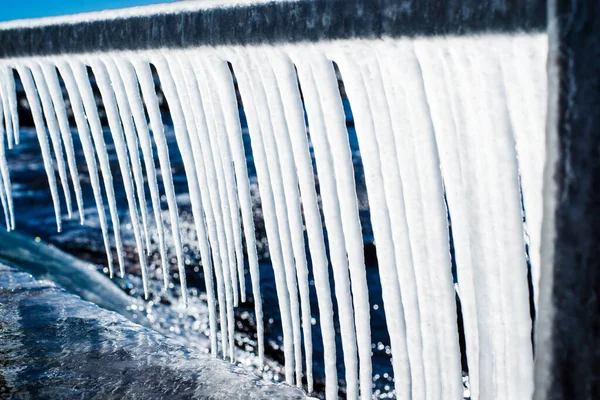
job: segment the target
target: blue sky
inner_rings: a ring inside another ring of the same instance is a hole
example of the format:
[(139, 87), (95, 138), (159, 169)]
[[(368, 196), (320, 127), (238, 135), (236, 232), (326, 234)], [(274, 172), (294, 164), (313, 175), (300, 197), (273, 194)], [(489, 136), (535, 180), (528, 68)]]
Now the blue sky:
[(158, 3), (171, 2), (174, 0), (0, 0), (0, 22), (18, 19), (31, 18), (37, 18), (47, 16), (54, 16), (101, 10), (127, 7)]

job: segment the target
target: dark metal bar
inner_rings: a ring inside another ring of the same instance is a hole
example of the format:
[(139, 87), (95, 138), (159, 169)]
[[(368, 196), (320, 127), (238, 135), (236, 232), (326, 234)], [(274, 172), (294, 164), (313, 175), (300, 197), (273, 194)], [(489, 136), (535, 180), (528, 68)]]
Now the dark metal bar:
[(544, 238), (542, 246), (542, 260), (545, 264), (540, 301), (536, 374), (536, 400), (579, 399), (600, 399), (600, 3), (596, 0), (553, 0), (550, 5), (549, 100), (548, 139), (549, 147), (546, 184), (546, 207), (544, 211)]
[(539, 31), (546, 30), (546, 0), (300, 0), (264, 3), (259, 4), (137, 16), (132, 17), (22, 28), (0, 29), (0, 58), (25, 56), (78, 53), (96, 51), (148, 49), (161, 47), (178, 48), (203, 45), (247, 44), (295, 42), (358, 38), (447, 35), (459, 35), (490, 32)]

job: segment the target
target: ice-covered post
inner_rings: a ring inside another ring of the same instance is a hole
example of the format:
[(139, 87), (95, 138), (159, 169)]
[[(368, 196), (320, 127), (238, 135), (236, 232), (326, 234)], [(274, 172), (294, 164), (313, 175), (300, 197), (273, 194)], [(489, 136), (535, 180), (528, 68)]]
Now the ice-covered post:
[(548, 63), (549, 93), (547, 128), (548, 155), (545, 176), (545, 201), (542, 252), (542, 275), (536, 353), (536, 399), (590, 399), (600, 397), (600, 324), (598, 314), (600, 303), (600, 177), (600, 4), (595, 0), (552, 0), (549, 5), (549, 59)]

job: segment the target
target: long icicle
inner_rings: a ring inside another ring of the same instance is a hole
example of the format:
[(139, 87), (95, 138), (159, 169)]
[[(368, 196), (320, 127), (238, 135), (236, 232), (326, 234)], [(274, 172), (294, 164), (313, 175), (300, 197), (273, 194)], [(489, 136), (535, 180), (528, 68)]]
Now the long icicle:
[(134, 192), (134, 186), (124, 137), (122, 128), (120, 123), (115, 96), (112, 90), (108, 73), (103, 63), (97, 59), (91, 59), (90, 64), (94, 73), (98, 87), (100, 91), (106, 112), (109, 125), (113, 139), (125, 188), (132, 225), (141, 268), (144, 291), (144, 297), (148, 299), (148, 287), (147, 266), (138, 216), (138, 212)]
[(266, 160), (262, 136), (260, 132), (262, 128), (258, 117), (252, 80), (243, 56), (232, 49), (229, 54), (235, 72), (248, 123), (248, 128), (252, 143), (252, 148), (255, 164), (266, 231), (269, 244), (269, 252), (273, 268), (276, 284), (276, 289), (282, 324), (284, 348), (286, 382), (291, 385), (294, 381), (294, 342), (290, 302), (286, 281), (286, 274), (284, 266), (274, 201), (269, 170)]
[(210, 90), (209, 91), (214, 111), (215, 109), (216, 124), (219, 128), (218, 141), (224, 173), (225, 180), (230, 211), (231, 226), (235, 249), (235, 257), (237, 269), (236, 279), (239, 286), (239, 297), (241, 302), (246, 302), (246, 293), (244, 273), (244, 268), (240, 214), (240, 209), (236, 186), (233, 161), (226, 130), (231, 128), (227, 125), (232, 123), (225, 117), (221, 97), (222, 96), (217, 86), (216, 80), (214, 72), (217, 68), (217, 63), (223, 63), (223, 61), (214, 56), (203, 58), (206, 74), (211, 78), (206, 80)]
[(233, 346), (234, 320), (233, 307), (237, 305), (239, 294), (237, 290), (237, 275), (236, 270), (234, 240), (232, 236), (232, 231), (230, 213), (230, 205), (219, 144), (217, 124), (218, 112), (211, 99), (212, 95), (207, 83), (206, 72), (202, 65), (202, 57), (198, 54), (191, 54), (188, 60), (181, 59), (186, 68), (195, 101), (192, 102), (198, 106), (195, 114), (197, 123), (199, 140), (206, 159), (208, 168), (207, 173), (217, 179), (211, 179), (206, 183), (210, 188), (211, 199), (214, 213), (217, 218), (217, 233), (221, 256), (225, 261), (222, 265), (222, 270), (225, 281), (228, 323), (230, 338), (231, 359), (233, 360)]
[[(385, 188), (390, 185), (402, 185), (399, 178), (394, 179), (389, 173), (384, 173), (381, 158), (382, 154), (375, 132), (372, 110), (377, 108), (381, 104), (373, 104), (374, 99), (370, 96), (365, 87), (376, 84), (376, 82), (364, 82), (364, 66), (359, 64), (344, 52), (342, 51), (333, 57), (339, 66), (349, 100), (352, 105), (358, 141), (361, 151), (369, 200), (374, 237), (377, 247), (378, 270), (381, 276), (382, 292), (392, 350), (392, 357), (397, 397), (404, 398), (411, 398), (411, 371), (406, 340), (406, 329), (403, 310), (401, 306), (402, 300), (397, 276), (395, 252)], [(383, 130), (379, 135), (389, 133), (389, 127), (379, 123), (377, 127)], [(358, 58), (366, 56), (361, 53)]]
[(208, 73), (203, 65), (202, 58), (197, 56), (192, 58), (191, 64), (194, 70), (197, 80), (197, 85), (203, 97), (204, 101), (202, 102), (206, 126), (205, 130), (198, 133), (206, 132), (212, 150), (218, 186), (219, 200), (221, 206), (218, 211), (224, 227), (227, 258), (226, 256), (227, 263), (224, 267), (224, 273), (229, 282), (226, 281), (226, 287), (228, 291), (230, 285), (233, 297), (233, 306), (237, 306), (239, 299), (236, 264), (235, 249), (231, 216), (232, 206), (229, 200), (225, 169), (223, 162), (219, 136), (226, 134), (222, 130), (222, 116), (216, 100), (212, 100), (217, 96), (210, 89)]
[[(516, 150), (512, 124), (508, 112), (500, 62), (495, 53), (484, 54), (485, 44), (479, 41), (473, 48), (473, 61), (480, 73), (480, 80), (487, 106), (486, 110), (481, 115), (486, 125), (494, 128), (485, 131), (490, 133), (490, 139), (485, 141), (488, 157), (495, 167), (487, 170), (492, 178), (486, 180), (491, 197), (489, 205), (493, 207), (492, 217), (497, 237), (495, 242), (500, 254), (498, 260), (502, 291), (502, 305), (507, 329), (504, 336), (506, 353), (507, 394), (509, 398), (524, 398), (533, 396), (533, 358), (531, 342), (531, 331), (532, 323), (528, 307), (523, 307), (529, 300), (526, 263), (524, 258), (525, 248), (523, 231), (521, 198)], [(505, 188), (498, 196), (493, 196), (493, 190), (497, 187)], [(488, 114), (490, 109), (495, 111), (493, 116)]]
[[(6, 225), (7, 231), (13, 230), (15, 229), (14, 206), (12, 193), (10, 176), (6, 159), (4, 144), (4, 134), (8, 134), (4, 129), (3, 118), (4, 120), (4, 107), (11, 107), (2, 101), (0, 101), (0, 129), (2, 132), (2, 138), (0, 138), (0, 174), (2, 177), (2, 188), (1, 188), (3, 199), (3, 206), (5, 211)], [(3, 85), (2, 79), (0, 79), (0, 85)]]
[[(406, 216), (406, 210), (396, 148), (385, 144), (393, 144), (401, 127), (394, 125), (397, 120), (395, 110), (390, 112), (390, 107), (395, 103), (390, 93), (391, 81), (396, 77), (390, 76), (383, 78), (383, 70), (375, 52), (373, 48), (365, 48), (354, 56), (354, 60), (360, 67), (364, 84), (359, 90), (366, 90), (368, 99), (375, 137), (373, 142), (379, 144), (380, 166), (384, 185), (385, 197), (389, 213), (391, 231), (390, 235), (393, 240), (398, 283), (401, 294), (404, 317), (405, 321), (407, 349), (410, 363), (411, 389), (413, 398), (426, 398), (426, 385), (424, 372), (418, 298), (415, 283), (415, 275)], [(388, 320), (395, 317), (389, 315)], [(373, 206), (378, 209), (377, 205)]]
[(120, 224), (115, 195), (112, 174), (102, 128), (94, 95), (91, 86), (86, 67), (80, 60), (69, 60), (61, 71), (65, 76), (69, 75), (69, 81), (72, 74), (75, 86), (79, 91), (92, 136), (94, 146), (98, 159), (101, 171), (112, 223), (117, 257), (120, 269), (120, 276), (124, 278), (125, 266), (123, 252), (123, 247), (120, 230)]
[[(423, 219), (414, 221), (409, 227), (411, 231), (411, 243), (417, 246), (423, 246), (423, 264), (419, 268), (429, 266), (429, 284), (434, 296), (428, 291), (423, 291), (423, 296), (418, 300), (430, 301), (434, 317), (432, 321), (435, 327), (437, 350), (432, 350), (439, 355), (441, 374), (441, 390), (444, 395), (461, 396), (463, 392), (460, 362), (460, 354), (457, 325), (456, 301), (452, 278), (447, 215), (438, 151), (431, 114), (425, 91), (422, 71), (412, 45), (401, 44), (397, 53), (396, 62), (400, 62), (406, 69), (407, 78), (401, 81), (404, 87), (405, 103), (414, 132), (419, 132), (419, 141), (413, 136), (402, 135), (402, 141), (397, 141), (397, 151), (403, 151), (400, 162), (409, 161), (405, 149), (413, 147), (411, 170), (405, 165), (400, 167), (403, 180), (417, 178), (414, 188), (410, 186), (404, 191), (406, 200), (408, 190), (420, 193), (418, 200), (419, 204), (412, 204), (421, 209)], [(413, 232), (421, 229), (422, 238), (413, 241)]]
[(59, 128), (48, 87), (40, 66), (37, 62), (32, 62), (29, 66), (35, 82), (42, 107), (43, 114), (45, 118), (52, 145), (56, 159), (60, 179), (64, 195), (69, 219), (72, 218), (72, 212), (71, 196), (65, 162), (63, 148)]
[(300, 316), (300, 306), (298, 296), (298, 290), (295, 267), (285, 195), (282, 181), (281, 168), (275, 142), (271, 115), (269, 109), (263, 80), (260, 76), (259, 70), (261, 66), (252, 61), (251, 50), (247, 50), (245, 54), (253, 88), (254, 98), (261, 126), (260, 132), (264, 147), (264, 155), (266, 159), (274, 197), (275, 211), (282, 250), (288, 293), (290, 297), (294, 343), (296, 385), (302, 385), (302, 338)]
[(77, 167), (75, 156), (75, 151), (72, 138), (72, 134), (69, 125), (68, 118), (66, 112), (66, 107), (62, 93), (55, 66), (46, 61), (40, 61), (41, 70), (46, 81), (52, 101), (53, 106), (58, 122), (62, 141), (65, 147), (69, 171), (76, 196), (76, 201), (80, 218), (80, 223), (83, 224), (85, 219), (83, 203), (83, 198), (79, 174)]
[(90, 131), (86, 118), (80, 93), (72, 71), (68, 63), (57, 59), (56, 63), (65, 84), (76, 123), (78, 133), (82, 146), (95, 201), (102, 233), (108, 264), (110, 277), (112, 278), (114, 273), (113, 261), (107, 223), (106, 213), (104, 208), (94, 148), (91, 140)]
[(255, 62), (261, 66), (260, 71), (273, 125), (273, 129), (278, 133), (274, 135), (280, 162), (283, 186), (288, 215), (290, 232), (300, 296), (303, 334), (307, 381), (311, 389), (313, 384), (312, 369), (312, 337), (310, 299), (307, 262), (306, 258), (299, 188), (291, 143), (281, 97), (276, 78), (266, 54), (262, 51), (254, 53)]
[[(190, 141), (189, 132), (180, 100), (177, 92), (178, 88), (173, 78), (179, 77), (169, 69), (177, 64), (167, 62), (164, 55), (158, 53), (150, 60), (155, 66), (159, 75), (163, 90), (168, 102), (170, 111), (173, 118), (177, 143), (181, 153), (187, 177), (192, 208), (201, 254), (201, 260), (203, 265), (212, 266), (211, 256), (204, 218), (204, 208), (202, 202), (199, 186), (199, 180), (195, 166), (192, 146)], [(179, 273), (185, 273), (184, 270)]]
[(332, 269), (335, 283), (334, 287), (339, 317), (344, 364), (345, 368), (346, 394), (349, 399), (358, 399), (357, 351), (356, 332), (348, 267), (339, 198), (336, 186), (336, 178), (332, 153), (325, 120), (325, 110), (322, 105), (320, 95), (312, 68), (313, 60), (307, 61), (303, 51), (298, 50), (289, 53), (297, 68), (305, 105), (318, 174), (326, 228), (327, 228)]
[(216, 176), (213, 154), (208, 137), (205, 116), (195, 74), (188, 59), (182, 56), (178, 59), (174, 59), (170, 62), (172, 71), (176, 79), (174, 80), (180, 97), (187, 125), (190, 132), (190, 139), (200, 187), (200, 193), (202, 197), (207, 221), (209, 239), (211, 244), (213, 256), (213, 266), (215, 270), (222, 334), (222, 353), (225, 358), (229, 352), (232, 357), (234, 349), (233, 337), (234, 331), (234, 319), (231, 283), (228, 276), (229, 268), (229, 255), (227, 251), (223, 221), (222, 210), (219, 206), (220, 202), (218, 183), (216, 179), (208, 179)]
[(20, 131), (18, 111), (17, 104), (17, 95), (15, 82), (13, 68), (7, 65), (3, 71), (5, 77), (4, 79), (7, 90), (9, 110), (11, 115), (12, 121), (12, 126), (14, 138), (14, 144), (18, 145), (20, 141)]
[[(264, 328), (262, 302), (262, 297), (260, 289), (260, 275), (256, 245), (255, 229), (252, 213), (252, 205), (249, 180), (244, 149), (236, 95), (231, 74), (227, 62), (219, 60), (214, 62), (213, 67), (216, 84), (221, 95), (221, 100), (227, 126), (226, 130), (234, 164), (236, 180), (244, 230), (254, 301), (258, 341), (259, 368), (262, 369), (264, 364)], [(246, 288), (240, 288), (243, 295)], [(238, 276), (243, 277), (243, 272)], [(244, 282), (242, 277), (239, 282)]]
[(114, 93), (121, 123), (125, 134), (125, 140), (130, 159), (138, 203), (140, 211), (146, 250), (146, 254), (150, 255), (151, 248), (149, 231), (148, 226), (148, 213), (145, 192), (144, 178), (140, 159), (138, 139), (134, 127), (132, 114), (127, 95), (121, 76), (112, 57), (101, 57), (106, 68)]
[(449, 42), (436, 43), (429, 41), (415, 42), (415, 50), (423, 71), (426, 94), (431, 110), (432, 119), (435, 129), (436, 140), (438, 144), (441, 166), (448, 205), (450, 211), (457, 269), (457, 278), (462, 311), (469, 373), (470, 393), (472, 399), (477, 400), (479, 396), (479, 335), (474, 276), (469, 225), (470, 208), (465, 200), (465, 194), (467, 187), (464, 183), (468, 177), (465, 170), (468, 165), (465, 161), (464, 148), (459, 130), (461, 125), (456, 96), (456, 89), (447, 66), (449, 55), (446, 50), (446, 55), (441, 53), (442, 48), (453, 45)]
[(60, 207), (60, 201), (58, 193), (58, 189), (48, 140), (40, 102), (30, 69), (23, 65), (18, 65), (17, 68), (31, 110), (37, 136), (40, 145), (45, 171), (47, 176), (54, 208), (58, 233), (62, 230)]
[(4, 66), (0, 66), (0, 103), (2, 103), (2, 110), (0, 110), (3, 113), (2, 118), (3, 129), (5, 130), (7, 137), (8, 149), (12, 149), (14, 144), (14, 132), (12, 123), (11, 110), (9, 103), (9, 95), (8, 88), (7, 79)]
[(151, 141), (143, 105), (138, 86), (138, 81), (133, 67), (130, 62), (122, 58), (116, 58), (115, 62), (117, 66), (123, 82), (128, 103), (131, 110), (141, 147), (144, 160), (144, 164), (149, 186), (153, 211), (159, 242), (159, 251), (161, 258), (161, 264), (163, 276), (163, 285), (165, 292), (168, 288), (169, 278), (168, 262), (164, 236), (164, 229), (161, 212), (160, 202), (160, 198)]
[[(4, 121), (3, 106), (2, 101), (0, 101), (0, 166), (1, 170), (0, 177), (0, 200), (2, 207), (5, 219), (6, 229), (9, 233), (11, 230), (11, 225), (9, 215), (9, 210), (6, 195), (4, 183), (4, 170), (7, 169), (7, 164), (5, 154), (4, 142), (5, 138), (5, 131), (3, 121)], [(0, 80), (0, 86), (2, 83)]]
[[(313, 170), (304, 118), (303, 107), (294, 66), (289, 57), (276, 51), (271, 51), (269, 55), (278, 83), (281, 95), (292, 146), (293, 155), (298, 174), (300, 190), (312, 264), (313, 273), (318, 302), (324, 354), (326, 398), (331, 399), (337, 398), (338, 385), (337, 381), (336, 352), (333, 308), (324, 235), (318, 203)], [(308, 384), (308, 393), (312, 391), (310, 376), (307, 371)]]

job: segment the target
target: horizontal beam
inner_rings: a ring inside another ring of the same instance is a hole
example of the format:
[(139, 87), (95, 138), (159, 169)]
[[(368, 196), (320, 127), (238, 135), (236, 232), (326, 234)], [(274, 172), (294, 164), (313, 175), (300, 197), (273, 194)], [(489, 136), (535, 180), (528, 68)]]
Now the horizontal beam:
[(264, 43), (286, 43), (359, 38), (448, 35), (461, 35), (483, 33), (529, 31), (546, 31), (546, 0), (540, 0), (322, 0), (298, 0), (203, 8), (182, 7), (149, 6), (136, 8), (140, 13), (128, 13), (126, 17), (110, 12), (94, 14), (95, 18), (88, 18), (82, 13), (80, 21), (52, 19), (46, 25), (41, 18), (33, 24), (0, 24), (0, 58), (81, 53), (103, 51), (136, 50), (159, 48), (181, 48), (208, 45), (248, 45)]

